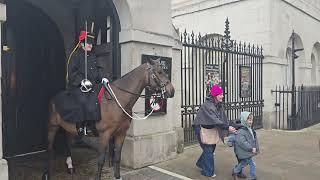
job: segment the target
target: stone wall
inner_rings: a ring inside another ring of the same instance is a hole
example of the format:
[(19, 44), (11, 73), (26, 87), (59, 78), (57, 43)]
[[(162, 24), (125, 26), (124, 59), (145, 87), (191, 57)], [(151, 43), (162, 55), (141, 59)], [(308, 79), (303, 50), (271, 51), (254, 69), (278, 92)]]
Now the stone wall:
[[(156, 0), (127, 0), (127, 3), (115, 2), (115, 4), (119, 14), (121, 26), (121, 31), (119, 36), (121, 48), (121, 73), (123, 75), (141, 64), (141, 58), (143, 54), (160, 56), (172, 58), (172, 82), (176, 91), (174, 98), (168, 99), (167, 106), (168, 111), (166, 115), (151, 116), (145, 120), (132, 120), (124, 145), (122, 155), (122, 164), (129, 167), (138, 168), (150, 165), (159, 162), (176, 157), (177, 152), (181, 152), (183, 148), (183, 133), (180, 122), (180, 96), (181, 92), (180, 87), (180, 53), (181, 45), (178, 41), (179, 37), (172, 25), (171, 12), (171, 4), (170, 0), (165, 0), (160, 3)], [(139, 99), (134, 108), (134, 112), (145, 112), (144, 99)], [(125, 12), (122, 10), (131, 10)], [(129, 18), (121, 19), (125, 17), (131, 17)]]

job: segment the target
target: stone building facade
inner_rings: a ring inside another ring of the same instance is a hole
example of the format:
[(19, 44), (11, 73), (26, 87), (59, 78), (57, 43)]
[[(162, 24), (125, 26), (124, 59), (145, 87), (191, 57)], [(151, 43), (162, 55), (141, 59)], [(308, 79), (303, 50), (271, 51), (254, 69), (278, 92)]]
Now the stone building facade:
[(210, 34), (214, 33), (223, 35), (225, 18), (228, 18), (230, 22), (231, 38), (234, 39), (252, 43), (263, 47), (263, 53), (265, 57), (263, 67), (263, 94), (265, 106), (264, 107), (264, 128), (272, 128), (274, 125), (275, 113), (275, 98), (271, 91), (278, 85), (291, 87), (292, 81), (291, 40), (291, 36), (294, 29), (295, 35), (295, 48), (303, 48), (304, 50), (296, 54), (300, 57), (296, 59), (296, 76), (295, 85), (320, 85), (319, 75), (320, 71), (319, 57), (320, 51), (320, 35), (317, 31), (320, 26), (320, 2), (315, 0), (310, 1), (306, 0), (226, 0), (172, 0), (172, 15), (174, 26), (181, 31), (185, 29), (188, 31), (200, 32), (202, 34)]

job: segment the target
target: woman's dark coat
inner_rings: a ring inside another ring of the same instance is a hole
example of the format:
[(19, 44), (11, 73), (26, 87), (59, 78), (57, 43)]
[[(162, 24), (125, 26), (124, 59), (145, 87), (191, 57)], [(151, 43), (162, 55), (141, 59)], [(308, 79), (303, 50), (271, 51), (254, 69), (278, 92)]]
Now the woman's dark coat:
[(229, 124), (230, 124), (225, 113), (225, 110), (221, 103), (215, 103), (212, 98), (208, 99), (201, 106), (196, 116), (193, 123), (195, 125), (200, 125), (201, 127), (208, 128), (218, 128), (220, 137), (223, 141), (223, 139), (227, 133), (228, 127), (229, 129)]

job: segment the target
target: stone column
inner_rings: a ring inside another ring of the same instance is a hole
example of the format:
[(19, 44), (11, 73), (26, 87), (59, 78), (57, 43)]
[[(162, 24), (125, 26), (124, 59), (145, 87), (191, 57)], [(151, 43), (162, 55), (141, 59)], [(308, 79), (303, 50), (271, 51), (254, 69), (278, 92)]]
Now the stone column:
[[(3, 158), (3, 147), (2, 138), (3, 140), (2, 133), (2, 116), (0, 116), (0, 152), (1, 157), (0, 162), (0, 179), (3, 180), (7, 180), (8, 178), (8, 165), (6, 160), (1, 158)], [(0, 26), (1, 27), (3, 22), (6, 21), (6, 5), (1, 3), (0, 4)], [(0, 45), (1, 49), (3, 45), (1, 43), (1, 28), (0, 28), (0, 41), (1, 47)], [(2, 115), (2, 103), (0, 105), (0, 111)], [(1, 52), (2, 52), (0, 49), (0, 62), (2, 57)], [(1, 62), (0, 65), (0, 75), (2, 74), (1, 69)], [(1, 95), (0, 98), (0, 102), (2, 102), (2, 100)], [(1, 90), (1, 83), (0, 85), (0, 92)]]
[[(181, 127), (181, 100), (180, 79), (181, 63), (179, 51), (182, 47), (178, 40), (179, 38), (172, 24), (171, 15), (171, 0), (162, 0), (161, 3), (157, 0), (126, 0), (124, 1), (114, 1), (120, 18), (121, 30), (119, 37), (121, 48), (121, 74), (123, 75), (135, 68), (141, 64), (141, 59), (143, 54), (172, 58), (172, 82), (176, 91), (174, 98), (168, 99), (167, 104), (167, 114), (162, 115), (152, 116), (144, 120), (132, 120), (122, 151), (122, 164), (129, 167), (135, 168), (139, 168), (153, 164), (173, 158), (183, 149), (183, 130)], [(141, 116), (143, 116), (145, 108), (144, 99), (140, 98), (134, 107), (133, 111), (142, 113)]]

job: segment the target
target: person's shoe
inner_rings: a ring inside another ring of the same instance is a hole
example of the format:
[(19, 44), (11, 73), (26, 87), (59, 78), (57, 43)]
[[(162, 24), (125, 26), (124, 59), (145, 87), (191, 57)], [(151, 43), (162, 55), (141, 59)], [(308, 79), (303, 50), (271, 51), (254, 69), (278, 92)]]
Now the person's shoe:
[(238, 180), (238, 178), (237, 174), (233, 173), (232, 174), (233, 180)]
[(214, 174), (210, 177), (215, 178), (216, 176), (216, 174)]
[(241, 173), (237, 175), (237, 177), (245, 179), (246, 177), (247, 179), (247, 176), (241, 172)]
[(200, 164), (199, 165), (197, 161), (196, 165), (199, 169), (203, 169), (202, 168)]

